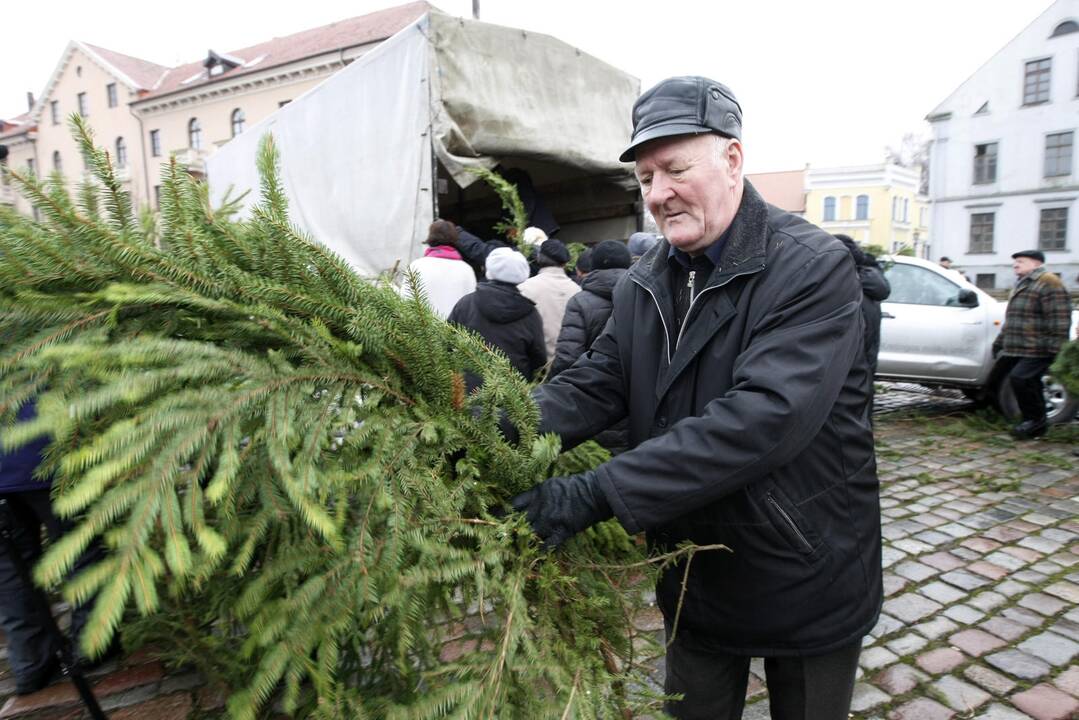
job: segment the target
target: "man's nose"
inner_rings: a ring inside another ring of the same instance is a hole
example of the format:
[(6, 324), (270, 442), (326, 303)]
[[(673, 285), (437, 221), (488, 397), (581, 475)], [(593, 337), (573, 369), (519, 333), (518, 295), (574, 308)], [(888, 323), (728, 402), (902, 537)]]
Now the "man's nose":
[(668, 177), (661, 173), (654, 173), (652, 180), (649, 195), (649, 200), (658, 204), (663, 202), (673, 194), (672, 186)]

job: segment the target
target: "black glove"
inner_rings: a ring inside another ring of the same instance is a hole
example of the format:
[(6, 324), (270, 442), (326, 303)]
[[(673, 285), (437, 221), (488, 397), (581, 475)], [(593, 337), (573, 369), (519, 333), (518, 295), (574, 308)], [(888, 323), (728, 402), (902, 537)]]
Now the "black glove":
[[(504, 410), (499, 409), (498, 424), (499, 430), (505, 440), (510, 444), (517, 444), (521, 438), (518, 429), (509, 418), (508, 413)], [(482, 417), (484, 413), (484, 409), (478, 405), (473, 405), (470, 409), (470, 414), (473, 419), (479, 421)]]
[(550, 478), (534, 488), (514, 497), (511, 502), (514, 509), (526, 513), (526, 517), (533, 530), (547, 548), (554, 549), (576, 534), (597, 523), (612, 517), (613, 512), (603, 493), (598, 486), (598, 480), (594, 470), (576, 475)]

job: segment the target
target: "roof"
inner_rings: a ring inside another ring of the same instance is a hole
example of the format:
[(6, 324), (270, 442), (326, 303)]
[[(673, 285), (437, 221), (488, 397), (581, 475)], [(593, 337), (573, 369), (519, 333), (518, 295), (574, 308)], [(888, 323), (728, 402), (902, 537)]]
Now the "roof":
[(127, 77), (137, 89), (152, 89), (169, 68), (147, 61), (83, 42), (82, 46), (96, 54), (104, 61)]
[(0, 119), (0, 138), (13, 137), (23, 134), (35, 128), (29, 112), (26, 112), (7, 120)]
[(157, 86), (146, 86), (152, 91), (139, 101), (182, 91), (333, 51), (384, 40), (410, 24), (431, 10), (432, 6), (424, 0), (420, 0), (274, 39), (243, 49), (226, 52), (217, 52), (217, 56), (239, 61), (244, 64), (212, 77), (207, 74), (206, 57), (171, 69), (159, 80)]
[(746, 177), (766, 202), (792, 213), (804, 213), (806, 208), (805, 177), (805, 169), (753, 174), (747, 174)]

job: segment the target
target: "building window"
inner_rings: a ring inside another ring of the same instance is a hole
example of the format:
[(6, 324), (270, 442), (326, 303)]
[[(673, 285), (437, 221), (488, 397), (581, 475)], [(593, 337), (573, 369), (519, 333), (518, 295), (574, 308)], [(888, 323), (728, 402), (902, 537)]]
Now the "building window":
[(160, 132), (158, 129), (150, 130), (149, 136), (150, 140), (151, 152), (152, 157), (157, 157), (161, 156), (161, 149)]
[(1067, 221), (1068, 208), (1047, 208), (1040, 211), (1039, 235), (1039, 249), (1044, 250), (1057, 251), (1066, 249)]
[(973, 213), (971, 216), (969, 253), (993, 253), (994, 227), (995, 213)]
[(109, 108), (117, 107), (118, 103), (118, 97), (116, 83), (110, 83), (106, 86), (107, 96), (107, 103)]
[(32, 175), (36, 175), (36, 166), (35, 162), (33, 158), (29, 158), (27, 161), (27, 168), (28, 174)]
[(832, 196), (824, 197), (823, 206), (823, 222), (835, 221), (836, 217), (836, 198)]
[(902, 221), (908, 224), (909, 220), (909, 199), (905, 197), (902, 201)]
[(1050, 37), (1055, 37), (1072, 33), (1079, 32), (1079, 24), (1071, 20), (1062, 22), (1056, 26)]
[(54, 101), (50, 101), (50, 111), (51, 121), (53, 125), (60, 125), (60, 117), (58, 101)]
[(858, 195), (856, 199), (856, 220), (868, 220), (868, 215), (869, 199), (868, 195)]
[(243, 132), (245, 121), (245, 115), (242, 109), (236, 108), (231, 115), (231, 125), (232, 137), (235, 137)]
[(1023, 95), (1023, 105), (1031, 105), (1049, 102), (1051, 63), (1051, 58), (1045, 58), (1040, 60), (1030, 61), (1025, 64), (1025, 71)]
[(1050, 134), (1046, 136), (1045, 151), (1044, 176), (1049, 177), (1067, 176), (1071, 174), (1073, 139), (1073, 132), (1068, 132)]
[(976, 275), (975, 280), (975, 284), (979, 289), (988, 290), (995, 288), (995, 273), (981, 274), (982, 273)]
[(995, 182), (997, 177), (997, 167), (998, 143), (995, 142), (975, 145), (974, 168), (974, 184), (986, 184)]
[(291, 99), (288, 99), (280, 101), (279, 100), (278, 105), (279, 109), (282, 108), (287, 105), (291, 102)]
[(88, 101), (85, 91), (77, 94), (77, 106), (79, 114), (84, 117), (88, 117)]
[(891, 218), (893, 221), (897, 221), (899, 218), (899, 197), (893, 197), (892, 199)]
[(57, 172), (62, 172), (62, 163), (61, 156), (59, 151), (54, 151), (52, 157), (53, 170)]
[(160, 209), (160, 194), (161, 186), (156, 184), (153, 188), (154, 198), (154, 205), (155, 209)]
[(127, 165), (127, 156), (126, 143), (122, 137), (117, 137), (115, 145), (115, 164), (117, 168), (125, 168)]
[(189, 122), (188, 126), (189, 144), (190, 149), (201, 150), (202, 146), (202, 135), (201, 126), (197, 118), (192, 118)]

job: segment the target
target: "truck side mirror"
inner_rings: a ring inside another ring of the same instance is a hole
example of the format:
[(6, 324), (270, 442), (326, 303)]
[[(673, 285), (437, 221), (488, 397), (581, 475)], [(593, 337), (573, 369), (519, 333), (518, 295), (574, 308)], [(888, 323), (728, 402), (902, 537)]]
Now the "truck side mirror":
[(979, 306), (979, 300), (977, 295), (973, 290), (967, 289), (960, 289), (958, 296), (958, 305), (964, 307), (973, 308)]

